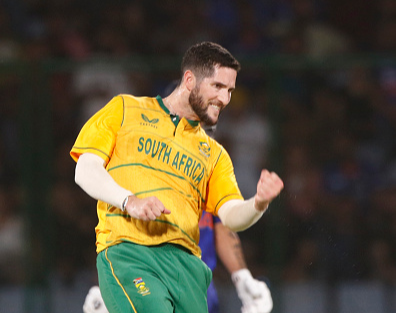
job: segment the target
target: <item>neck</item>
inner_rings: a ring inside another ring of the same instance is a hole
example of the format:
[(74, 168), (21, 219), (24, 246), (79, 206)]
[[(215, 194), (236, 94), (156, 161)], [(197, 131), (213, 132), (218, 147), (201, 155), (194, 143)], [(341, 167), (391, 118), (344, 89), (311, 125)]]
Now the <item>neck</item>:
[(170, 94), (170, 95), (163, 99), (164, 104), (168, 109), (171, 115), (176, 115), (180, 117), (181, 118), (185, 117), (184, 118), (192, 120), (196, 120), (197, 119), (195, 114), (188, 103), (188, 95), (184, 94), (182, 91), (177, 88)]

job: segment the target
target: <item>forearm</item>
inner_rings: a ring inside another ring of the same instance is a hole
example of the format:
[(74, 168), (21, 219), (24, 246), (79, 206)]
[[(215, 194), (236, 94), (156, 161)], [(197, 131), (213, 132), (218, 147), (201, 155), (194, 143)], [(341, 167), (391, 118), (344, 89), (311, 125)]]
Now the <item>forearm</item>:
[(248, 228), (257, 222), (261, 217), (266, 210), (260, 211), (255, 208), (255, 199), (254, 197), (248, 200), (232, 200), (225, 203), (218, 211), (218, 215), (224, 225), (233, 231), (242, 231)]
[(103, 165), (103, 160), (97, 155), (90, 153), (85, 153), (80, 156), (76, 166), (75, 175), (75, 181), (88, 195), (97, 200), (100, 200), (121, 209), (122, 203), (127, 196), (132, 194), (132, 192), (118, 185), (106, 170)]
[(229, 272), (231, 274), (239, 270), (246, 268), (246, 262), (243, 253), (241, 242), (238, 235), (234, 232), (229, 229), (219, 222), (220, 223), (215, 223), (216, 252), (219, 258), (225, 267)]

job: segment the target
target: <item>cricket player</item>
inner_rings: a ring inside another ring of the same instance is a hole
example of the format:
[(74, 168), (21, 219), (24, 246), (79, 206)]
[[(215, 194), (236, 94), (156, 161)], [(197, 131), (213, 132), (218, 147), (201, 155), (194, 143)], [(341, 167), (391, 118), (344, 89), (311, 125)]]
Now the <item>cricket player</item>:
[(203, 210), (218, 216), (223, 224), (234, 231), (241, 231), (255, 224), (267, 209), (271, 201), (278, 196), (283, 188), (283, 183), (276, 173), (263, 169), (257, 185), (256, 194), (250, 199), (244, 200), (237, 185), (230, 157), (221, 145), (207, 135), (199, 124), (216, 125), (221, 111), (229, 104), (240, 64), (226, 49), (215, 43), (203, 42), (190, 47), (183, 57), (180, 83), (168, 97), (137, 97), (125, 94), (117, 96), (88, 120), (81, 130), (70, 153), (76, 162), (75, 181), (90, 196), (98, 200), (97, 211), (99, 221), (96, 228), (97, 264), (100, 291), (109, 313), (145, 312), (168, 313), (198, 313), (207, 312), (207, 290), (212, 278), (211, 270), (201, 259), (201, 250), (198, 245), (199, 239), (199, 221)]

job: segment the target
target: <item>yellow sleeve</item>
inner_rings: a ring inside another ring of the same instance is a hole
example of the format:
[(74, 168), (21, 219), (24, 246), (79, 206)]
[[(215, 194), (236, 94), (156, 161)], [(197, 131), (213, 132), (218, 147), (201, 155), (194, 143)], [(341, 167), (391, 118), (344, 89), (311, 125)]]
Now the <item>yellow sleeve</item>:
[(113, 151), (117, 136), (117, 134), (123, 122), (124, 107), (123, 98), (120, 96), (115, 97), (100, 110), (88, 120), (81, 130), (70, 152), (71, 156), (76, 163), (80, 155), (87, 152), (95, 154), (102, 158), (107, 164), (109, 161)]
[(205, 210), (217, 216), (218, 209), (226, 202), (230, 200), (237, 199), (243, 199), (242, 195), (237, 184), (236, 178), (234, 173), (234, 169), (229, 154), (223, 149), (221, 149), (220, 155), (208, 183), (208, 190), (207, 194)]

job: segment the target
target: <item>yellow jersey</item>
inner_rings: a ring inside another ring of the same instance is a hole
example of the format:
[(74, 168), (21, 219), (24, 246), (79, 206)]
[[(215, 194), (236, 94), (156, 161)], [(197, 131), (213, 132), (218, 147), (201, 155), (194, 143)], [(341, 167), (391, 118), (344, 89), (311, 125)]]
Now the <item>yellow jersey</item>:
[(132, 218), (128, 213), (101, 201), (97, 202), (98, 222), (96, 230), (97, 253), (109, 246), (127, 241), (142, 245), (158, 245), (164, 243), (171, 243), (181, 245), (200, 257), (198, 223), (203, 209), (215, 215), (222, 204), (231, 199), (243, 199), (235, 178), (233, 166), (229, 155), (221, 145), (206, 134), (197, 121), (190, 121), (184, 118), (180, 119), (176, 116), (171, 116), (161, 97), (136, 97), (129, 95), (118, 95), (86, 122), (80, 132), (69, 154), (76, 162), (80, 155), (87, 152), (96, 154), (105, 160), (105, 168), (118, 184), (138, 197), (156, 196), (171, 213), (162, 215), (154, 221), (144, 221)]

